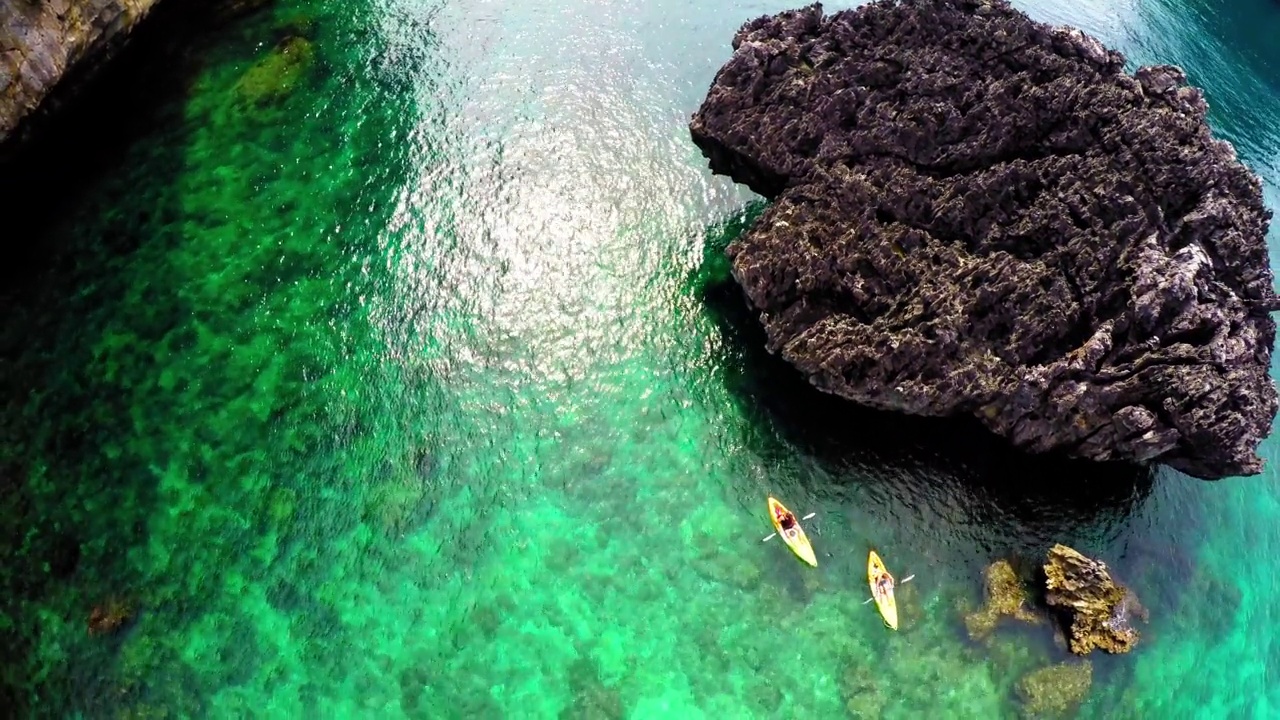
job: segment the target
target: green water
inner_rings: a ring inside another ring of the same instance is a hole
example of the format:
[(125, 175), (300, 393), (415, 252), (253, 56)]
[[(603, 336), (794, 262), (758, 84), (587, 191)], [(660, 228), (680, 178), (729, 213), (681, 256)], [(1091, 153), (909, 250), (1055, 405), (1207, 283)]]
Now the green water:
[[(962, 617), (980, 601), (982, 567), (1001, 556), (1025, 562), (1059, 540), (1105, 559), (1151, 611), (1139, 648), (1124, 657), (1093, 657), (1093, 688), (1074, 714), (1087, 718), (1269, 718), (1280, 714), (1280, 487), (1276, 483), (1280, 435), (1265, 443), (1266, 475), (1216, 482), (1017, 455), (968, 426), (867, 413), (816, 394), (768, 355), (717, 254), (760, 206), (748, 192), (708, 173), (685, 128), (742, 21), (787, 4), (558, 2), (284, 1), (193, 48), (179, 84), (161, 95), (147, 127), (96, 165), (95, 175), (15, 240), (31, 257), (6, 279), (0, 353), (0, 529), (5, 537), (0, 631), (8, 649), (0, 697), (14, 716), (168, 718), (1018, 717), (1017, 681), (1027, 672), (1066, 659), (1045, 628), (1002, 625), (988, 643), (968, 639)], [(1280, 9), (1269, 3), (1039, 1), (1020, 5), (1038, 18), (1081, 26), (1140, 62), (1178, 62), (1207, 90), (1216, 128), (1263, 177), (1274, 209), (1280, 180)], [(767, 534), (766, 494), (806, 514), (820, 564), (807, 569)], [(900, 578), (901, 631), (887, 631), (866, 599), (865, 557), (874, 546)], [(90, 635), (89, 614), (115, 597), (137, 616), (115, 634)]]

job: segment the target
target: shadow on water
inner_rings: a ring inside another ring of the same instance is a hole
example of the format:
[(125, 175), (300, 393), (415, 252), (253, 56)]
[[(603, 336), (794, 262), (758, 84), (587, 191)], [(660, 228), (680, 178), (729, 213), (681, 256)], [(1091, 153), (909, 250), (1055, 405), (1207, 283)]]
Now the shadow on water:
[[(109, 52), (108, 62), (73, 70), (61, 81), (36, 112), (24, 119), (8, 141), (0, 144), (0, 201), (3, 205), (8, 241), (0, 249), (5, 261), (0, 267), (0, 282), (7, 288), (49, 268), (51, 261), (75, 266), (75, 257), (51, 258), (58, 251), (72, 248), (50, 246), (48, 227), (64, 219), (63, 213), (77, 206), (83, 196), (123, 162), (134, 145), (145, 138), (177, 131), (180, 109), (171, 100), (186, 93), (199, 68), (201, 41), (210, 39), (210, 12), (180, 3), (161, 4), (139, 25), (126, 42)], [(94, 240), (103, 249), (117, 253), (132, 249), (136, 236), (124, 222)]]
[(1152, 490), (1154, 471), (1131, 465), (1094, 463), (1051, 454), (1033, 455), (1021, 452), (971, 419), (923, 418), (869, 409), (817, 390), (789, 364), (765, 350), (765, 334), (730, 274), (722, 249), (762, 212), (763, 204), (752, 204), (742, 213), (709, 230), (696, 286), (709, 313), (715, 318), (731, 357), (724, 360), (725, 381), (750, 419), (748, 440), (764, 455), (802, 464), (801, 481), (815, 496), (914, 510), (925, 523), (956, 523), (986, 551), (981, 558), (999, 555), (1039, 556), (1054, 542), (1073, 544), (1087, 552), (1112, 538)]
[[(257, 671), (266, 653), (222, 586), (229, 576), (260, 582), (272, 607), (296, 617), (291, 632), (307, 641), (308, 661), (339, 666), (351, 646), (334, 610), (320, 600), (318, 578), (348, 559), (344, 544), (323, 542), (365, 521), (392, 536), (420, 522), (432, 509), (419, 489), (436, 468), (426, 444), (408, 452), (412, 467), (396, 474), (366, 459), (376, 447), (383, 408), (347, 397), (354, 365), (376, 366), (380, 358), (358, 353), (354, 294), (346, 291), (394, 205), (386, 200), (412, 171), (415, 156), (385, 143), (418, 123), (413, 68), (389, 61), (390, 52), (367, 57), (352, 40), (371, 32), (380, 7), (361, 5), (282, 7), (211, 31), (206, 25), (182, 26), (182, 15), (152, 16), (129, 45), (10, 162), (31, 178), (4, 186), (24, 203), (21, 267), (1, 263), (0, 304), (8, 319), (0, 330), (0, 640), (8, 651), (0, 671), (0, 706), (18, 715), (107, 717), (164, 708), (170, 715), (204, 716), (209, 696)], [(86, 635), (91, 607), (118, 595), (137, 610), (137, 622), (114, 634)], [(209, 646), (223, 648), (192, 663), (181, 659), (193, 626), (216, 616), (220, 626)], [(360, 555), (360, 571), (373, 573), (404, 558), (371, 552)], [(387, 490), (361, 504), (348, 499), (376, 479)], [(355, 157), (360, 170), (325, 173)], [(281, 63), (282, 47), (292, 50), (300, 65)], [(288, 369), (265, 383), (267, 365)], [(261, 322), (269, 310), (288, 321)], [(248, 234), (253, 242), (219, 244)], [(299, 36), (315, 49), (289, 45)]]
[[(17, 718), (55, 712), (51, 705), (32, 706), (33, 649), (38, 637), (36, 605), (48, 602), (55, 589), (74, 584), (90, 604), (52, 608), (88, 622), (91, 604), (115, 599), (129, 606), (133, 580), (123, 549), (146, 542), (146, 516), (155, 500), (150, 470), (102, 451), (127, 433), (129, 406), (122, 393), (79, 369), (88, 362), (87, 338), (93, 337), (89, 310), (122, 290), (107, 269), (112, 261), (127, 256), (181, 212), (174, 194), (151, 207), (124, 209), (114, 202), (89, 201), (141, 143), (163, 135), (172, 152), (152, 166), (178, 173), (183, 165), (181, 107), (173, 99), (185, 95), (200, 66), (205, 41), (214, 39), (207, 10), (179, 4), (159, 6), (99, 71), (72, 73), (0, 149), (0, 210), (7, 231), (0, 249), (0, 310), (6, 319), (0, 330), (0, 643), (7, 649), (0, 670), (0, 706)], [(76, 668), (95, 666), (94, 658), (78, 657), (40, 680), (54, 706), (73, 696), (94, 695), (97, 677), (78, 677)], [(92, 236), (84, 235), (76, 222), (87, 202), (110, 219), (95, 224)], [(103, 638), (94, 651), (110, 656), (119, 647), (120, 636)], [(154, 314), (160, 334), (175, 322), (176, 309)], [(111, 478), (137, 478), (127, 489)]]

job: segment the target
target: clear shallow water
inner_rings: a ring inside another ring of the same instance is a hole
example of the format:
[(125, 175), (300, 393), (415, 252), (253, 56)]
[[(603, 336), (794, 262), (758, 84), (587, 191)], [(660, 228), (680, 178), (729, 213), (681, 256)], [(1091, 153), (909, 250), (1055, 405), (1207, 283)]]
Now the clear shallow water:
[[(290, 4), (219, 34), (146, 136), (130, 144), (31, 237), (49, 256), (7, 290), (2, 461), (9, 592), (0, 629), (19, 651), (4, 670), (27, 714), (92, 717), (1017, 717), (1014, 687), (1024, 673), (1064, 659), (1043, 630), (1002, 627), (990, 644), (967, 640), (962, 611), (980, 599), (982, 566), (1000, 557), (1030, 558), (1058, 540), (1105, 558), (1137, 592), (1152, 616), (1136, 652), (1098, 659), (1082, 717), (1270, 717), (1280, 711), (1276, 604), (1280, 517), (1275, 473), (1216, 483), (1013, 455), (967, 426), (866, 413), (815, 394), (765, 354), (716, 257), (746, 213), (758, 210), (748, 192), (709, 175), (685, 128), (741, 22), (787, 4), (538, 4), (385, 2)], [(1280, 11), (1268, 4), (1078, 3), (1022, 3), (1037, 18), (1080, 25), (1139, 62), (1178, 62), (1207, 90), (1217, 128), (1266, 179), (1269, 202), (1277, 207), (1280, 50), (1264, 42)], [(810, 571), (771, 540), (763, 497), (771, 493), (807, 514), (821, 566)], [(865, 552), (874, 546), (900, 578), (901, 632), (889, 634), (865, 600)], [(311, 39), (268, 70), (293, 90), (274, 97), (253, 80), (285, 26)], [(90, 610), (115, 596), (136, 608), (137, 620), (114, 637), (86, 633)], [(1280, 437), (1262, 449), (1274, 463)]]

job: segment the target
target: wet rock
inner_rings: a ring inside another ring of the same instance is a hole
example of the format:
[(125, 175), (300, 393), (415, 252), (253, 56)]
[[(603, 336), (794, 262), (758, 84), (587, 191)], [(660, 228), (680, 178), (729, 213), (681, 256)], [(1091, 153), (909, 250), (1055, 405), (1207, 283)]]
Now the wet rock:
[(1087, 558), (1071, 548), (1057, 543), (1049, 552), (1044, 568), (1046, 576), (1046, 600), (1049, 606), (1058, 609), (1066, 620), (1069, 649), (1074, 653), (1084, 655), (1096, 648), (1111, 653), (1127, 653), (1139, 639), (1139, 632), (1130, 624), (1134, 618), (1146, 619), (1147, 614), (1131, 591), (1116, 583), (1111, 577), (1105, 563)]
[(1000, 617), (1005, 616), (1027, 622), (1039, 622), (1042, 618), (1030, 609), (1027, 592), (1010, 563), (1004, 559), (989, 565), (984, 574), (985, 580), (985, 603), (979, 610), (965, 616), (965, 624), (971, 639), (978, 640), (987, 637), (994, 629)]
[(1092, 679), (1092, 666), (1088, 660), (1081, 662), (1067, 662), (1035, 670), (1022, 677), (1017, 686), (1017, 691), (1024, 713), (1031, 717), (1040, 718), (1065, 714), (1080, 704), (1088, 694)]
[(876, 2), (826, 17), (818, 5), (753, 20), (735, 34), (734, 50), (690, 124), (691, 135), (717, 173), (729, 175), (774, 201), (749, 230), (727, 247), (734, 275), (766, 330), (768, 348), (796, 366), (820, 389), (868, 406), (926, 416), (971, 416), (1027, 452), (1059, 451), (1087, 459), (1163, 463), (1204, 479), (1259, 473), (1263, 465), (1255, 451), (1277, 412), (1277, 394), (1268, 373), (1276, 328), (1268, 312), (1280, 307), (1264, 241), (1270, 220), (1257, 177), (1238, 161), (1231, 145), (1211, 137), (1203, 99), (1178, 68), (1160, 65), (1125, 74), (1123, 57), (1078, 30), (1036, 23), (1003, 1), (925, 0), (910, 3)]

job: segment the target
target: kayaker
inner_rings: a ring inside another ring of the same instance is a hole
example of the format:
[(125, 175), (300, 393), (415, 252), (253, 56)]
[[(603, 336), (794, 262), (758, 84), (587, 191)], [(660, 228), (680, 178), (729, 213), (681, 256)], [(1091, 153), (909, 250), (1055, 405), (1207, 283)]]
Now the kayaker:
[(881, 575), (877, 580), (877, 589), (880, 595), (884, 595), (889, 592), (891, 583), (888, 575)]
[(784, 531), (788, 531), (795, 527), (796, 523), (795, 517), (790, 513), (779, 513), (779, 520), (780, 526)]

